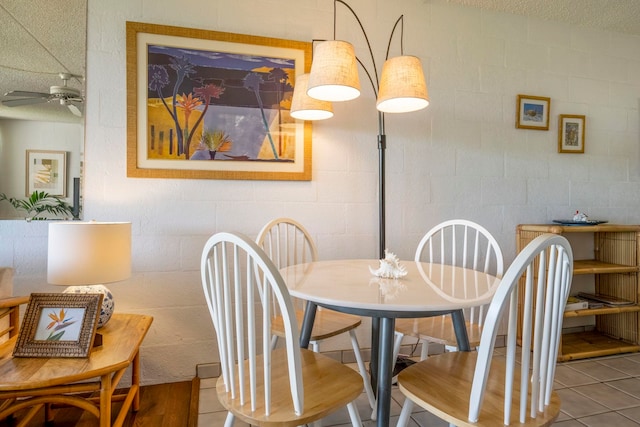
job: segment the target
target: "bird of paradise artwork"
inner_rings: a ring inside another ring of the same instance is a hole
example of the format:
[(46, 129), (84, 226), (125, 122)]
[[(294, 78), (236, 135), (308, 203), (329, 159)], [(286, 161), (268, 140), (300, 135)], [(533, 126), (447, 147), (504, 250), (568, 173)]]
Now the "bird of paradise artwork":
[(52, 311), (48, 313), (48, 317), (52, 320), (46, 327), (46, 329), (51, 331), (46, 339), (48, 341), (60, 341), (65, 333), (66, 332), (65, 328), (77, 322), (73, 317), (67, 317), (68, 314), (63, 307), (58, 312)]

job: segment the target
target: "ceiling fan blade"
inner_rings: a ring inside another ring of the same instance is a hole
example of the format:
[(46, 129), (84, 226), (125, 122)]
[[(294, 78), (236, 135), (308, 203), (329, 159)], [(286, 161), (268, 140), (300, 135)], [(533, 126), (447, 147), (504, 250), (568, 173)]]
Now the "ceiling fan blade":
[(77, 116), (80, 117), (82, 117), (82, 112), (81, 108), (72, 103), (68, 103), (67, 106), (71, 112), (72, 113)]
[(8, 100), (4, 100), (3, 99), (2, 104), (9, 107), (13, 107), (27, 105), (42, 103), (44, 103), (48, 102), (48, 99), (44, 98), (24, 98), (22, 99)]
[(5, 92), (5, 96), (11, 96), (26, 97), (43, 98), (47, 98), (51, 95), (48, 93), (33, 92), (27, 91), (11, 91), (6, 93)]

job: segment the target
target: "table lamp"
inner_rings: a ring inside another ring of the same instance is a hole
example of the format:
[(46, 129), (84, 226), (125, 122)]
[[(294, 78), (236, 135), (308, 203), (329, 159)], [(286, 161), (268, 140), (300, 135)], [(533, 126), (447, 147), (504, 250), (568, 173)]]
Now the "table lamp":
[(67, 285), (66, 293), (100, 293), (104, 295), (98, 324), (98, 328), (104, 326), (109, 320), (114, 310), (114, 300), (112, 294), (103, 284), (125, 280), (131, 276), (131, 222), (73, 222), (51, 222), (49, 226), (48, 249), (48, 268), (47, 279), (48, 283), (56, 285)]

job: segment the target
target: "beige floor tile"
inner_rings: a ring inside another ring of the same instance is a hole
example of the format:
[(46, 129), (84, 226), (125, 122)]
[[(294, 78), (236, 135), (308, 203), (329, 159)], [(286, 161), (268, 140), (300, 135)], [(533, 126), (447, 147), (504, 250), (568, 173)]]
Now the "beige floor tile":
[(595, 361), (588, 361), (579, 363), (571, 364), (570, 367), (583, 373), (600, 381), (609, 381), (628, 377), (629, 375), (621, 371), (602, 364)]
[(636, 427), (640, 425), (618, 413), (614, 412), (607, 412), (607, 413), (586, 417), (578, 419), (579, 421), (587, 426), (594, 427), (603, 427), (607, 426), (624, 427)]
[(628, 418), (636, 422), (640, 425), (640, 407), (634, 407), (636, 408), (631, 408), (622, 410), (618, 412)]
[(560, 395), (562, 412), (564, 412), (573, 418), (578, 418), (611, 411), (610, 409), (570, 389), (563, 389), (556, 392)]
[(584, 427), (584, 424), (583, 424), (576, 420), (572, 419), (568, 419), (568, 420), (556, 422), (557, 423), (551, 424), (555, 427)]
[(605, 406), (610, 409), (616, 410), (640, 406), (640, 400), (604, 383), (599, 383), (571, 388), (576, 392), (597, 402)]
[(555, 382), (561, 384), (566, 387), (572, 387), (576, 386), (596, 383), (599, 382), (595, 378), (575, 369), (569, 365), (560, 365), (556, 367)]
[(640, 378), (627, 378), (625, 379), (607, 382), (608, 385), (627, 393), (640, 399)]
[(640, 363), (639, 363), (628, 358), (621, 357), (623, 358), (606, 359), (598, 362), (604, 365), (623, 372), (628, 375), (632, 376), (636, 376), (640, 375)]

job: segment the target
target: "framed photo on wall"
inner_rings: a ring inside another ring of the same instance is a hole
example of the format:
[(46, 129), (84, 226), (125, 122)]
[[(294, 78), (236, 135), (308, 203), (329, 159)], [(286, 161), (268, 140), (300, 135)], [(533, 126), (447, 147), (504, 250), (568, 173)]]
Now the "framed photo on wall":
[(35, 191), (41, 192), (44, 191), (52, 196), (67, 197), (66, 184), (66, 165), (67, 151), (37, 150), (26, 150), (26, 183), (25, 194), (28, 198)]
[(551, 100), (547, 97), (543, 97), (527, 95), (517, 95), (517, 109), (516, 128), (524, 129), (543, 130), (549, 130), (549, 115)]
[(14, 357), (54, 357), (79, 358), (88, 357), (94, 341), (103, 295), (99, 294), (32, 293), (30, 297), (29, 303), (26, 309), (13, 354)]
[(586, 119), (584, 115), (560, 115), (558, 127), (559, 131), (558, 140), (558, 153), (584, 153), (585, 147), (585, 121)]
[(311, 180), (311, 123), (291, 118), (290, 108), (296, 77), (311, 70), (311, 43), (239, 34), (135, 22), (126, 22), (127, 64), (127, 175), (131, 177), (277, 180)]

